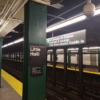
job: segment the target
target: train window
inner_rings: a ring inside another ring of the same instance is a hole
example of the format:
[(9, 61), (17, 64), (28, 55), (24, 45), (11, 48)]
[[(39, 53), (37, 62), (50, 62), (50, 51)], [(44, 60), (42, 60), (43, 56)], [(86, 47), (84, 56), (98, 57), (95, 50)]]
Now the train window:
[[(98, 65), (98, 54), (90, 54), (90, 57), (91, 65), (96, 66)], [(98, 51), (96, 50), (91, 50), (88, 52), (93, 53), (98, 53)]]
[(76, 64), (77, 64), (77, 54), (73, 54), (69, 55), (71, 56), (71, 63)]
[(47, 64), (53, 64), (53, 50), (48, 50), (47, 53)]
[(56, 52), (56, 62), (64, 62), (64, 50), (62, 49), (57, 49)]
[(96, 67), (96, 54), (92, 54), (90, 55), (91, 61), (91, 65), (95, 65)]
[(91, 59), (90, 55), (91, 54), (83, 54), (83, 64), (86, 65), (91, 65), (91, 62), (90, 57)]

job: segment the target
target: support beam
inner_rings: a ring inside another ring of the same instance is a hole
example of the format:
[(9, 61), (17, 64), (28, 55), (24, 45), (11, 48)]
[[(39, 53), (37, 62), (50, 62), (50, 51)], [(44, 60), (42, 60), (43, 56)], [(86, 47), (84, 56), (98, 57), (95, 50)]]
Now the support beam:
[[(23, 74), (23, 95), (22, 99), (25, 100), (44, 100), (46, 99), (46, 60), (47, 59), (44, 60), (43, 57), (39, 60), (38, 61), (38, 65), (40, 62), (40, 60), (43, 62), (43, 59), (45, 64), (40, 65), (39, 67), (37, 65), (33, 65), (35, 64), (35, 62), (30, 65), (29, 64), (30, 60), (32, 60), (32, 61), (34, 60), (29, 58), (30, 54), (31, 43), (33, 46), (32, 48), (35, 48), (33, 51), (36, 50), (40, 50), (40, 51), (36, 51), (38, 55), (40, 53), (39, 57), (40, 56), (41, 56), (41, 50), (42, 49), (36, 49), (37, 48), (35, 47), (34, 46), (36, 45), (36, 46), (39, 45), (46, 45), (46, 21), (47, 7), (44, 5), (40, 4), (30, 1), (28, 1), (25, 6), (25, 10), (24, 13), (25, 11), (24, 28), (24, 57)], [(37, 70), (38, 71), (42, 72), (39, 70), (36, 69), (37, 67), (40, 68), (40, 66), (42, 71), (43, 71), (43, 74), (40, 76), (31, 76), (34, 75), (32, 74), (36, 72), (37, 74)], [(46, 58), (46, 51), (45, 49), (45, 55), (44, 55), (45, 57)], [(33, 54), (32, 57), (35, 57)], [(35, 72), (34, 72), (34, 68), (35, 70)]]
[(83, 51), (82, 53), (82, 47), (80, 47), (79, 50), (79, 97), (82, 98), (83, 98), (83, 65), (82, 67), (83, 63), (83, 53), (82, 55)]
[(2, 40), (4, 39), (0, 38), (0, 50), (1, 48), (0, 53), (0, 89), (1, 87), (1, 73), (2, 61)]
[(56, 84), (56, 49), (54, 47), (53, 52), (53, 85), (55, 88)]
[[(98, 66), (100, 66), (100, 54), (98, 54)], [(100, 53), (100, 47), (98, 50), (98, 53)], [(100, 72), (100, 69), (98, 69), (98, 72)]]
[[(68, 63), (71, 63), (71, 54), (68, 54)], [(71, 65), (68, 65), (68, 68), (71, 68)], [(68, 53), (71, 53), (70, 49), (69, 51), (68, 49)]]
[(50, 52), (50, 65), (52, 65), (52, 54), (53, 54), (51, 50)]
[(67, 86), (67, 50), (68, 49), (64, 48), (64, 81), (63, 79), (64, 85), (64, 90), (66, 90)]

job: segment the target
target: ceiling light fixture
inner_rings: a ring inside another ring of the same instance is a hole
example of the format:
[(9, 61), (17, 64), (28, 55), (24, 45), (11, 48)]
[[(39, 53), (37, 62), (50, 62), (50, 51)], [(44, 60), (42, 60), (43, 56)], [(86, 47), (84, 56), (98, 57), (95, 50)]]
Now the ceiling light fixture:
[(3, 46), (1, 47), (3, 48), (9, 46), (7, 44)]
[(47, 33), (58, 29), (62, 28), (66, 26), (68, 26), (75, 23), (79, 22), (86, 19), (86, 17), (87, 16), (83, 15), (81, 16), (80, 16), (76, 18), (69, 20), (70, 21), (67, 20), (63, 22), (61, 22), (56, 25), (54, 25), (50, 27), (48, 27), (46, 31)]
[(15, 44), (12, 42), (7, 44), (9, 45), (8, 46)]
[(21, 38), (17, 40), (16, 40), (13, 42), (7, 44), (1, 47), (3, 48), (14, 44), (24, 41), (24, 40), (25, 39)]
[[(72, 19), (63, 21), (61, 22), (55, 23), (57, 24), (52, 25), (47, 28), (46, 33), (51, 32), (64, 27), (67, 26), (77, 23), (86, 19), (88, 18), (84, 15), (83, 16), (83, 12), (82, 14), (78, 15), (80, 16), (74, 17)], [(100, 7), (97, 7), (97, 8), (94, 15), (95, 16), (100, 14)]]
[(21, 39), (17, 39), (19, 40), (14, 41), (14, 43), (18, 43), (23, 41), (24, 39), (22, 37)]

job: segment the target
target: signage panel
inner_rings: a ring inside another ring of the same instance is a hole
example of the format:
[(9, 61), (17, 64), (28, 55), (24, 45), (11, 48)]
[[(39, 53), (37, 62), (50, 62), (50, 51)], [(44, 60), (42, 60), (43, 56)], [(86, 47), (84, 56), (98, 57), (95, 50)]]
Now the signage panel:
[(43, 74), (43, 66), (31, 66), (31, 76), (33, 77), (42, 76)]
[(29, 66), (31, 66), (31, 76), (34, 77), (43, 75), (43, 65), (47, 64), (46, 63), (46, 46), (45, 45), (31, 44), (30, 43), (29, 52)]
[(29, 66), (33, 66), (36, 65), (34, 66), (41, 65), (45, 65), (46, 63), (46, 46), (45, 45), (31, 44), (30, 43), (30, 47), (28, 48), (30, 48), (29, 53)]
[(63, 35), (58, 36), (46, 39), (47, 42), (47, 46), (50, 47), (63, 46), (72, 45), (81, 44), (85, 44), (86, 42), (86, 30), (85, 29), (83, 30), (74, 32), (65, 34)]

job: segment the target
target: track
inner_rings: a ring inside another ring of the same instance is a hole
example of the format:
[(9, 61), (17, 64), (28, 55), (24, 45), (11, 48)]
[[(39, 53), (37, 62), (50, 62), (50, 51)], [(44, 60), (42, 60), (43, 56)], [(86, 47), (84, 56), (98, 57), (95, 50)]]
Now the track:
[[(83, 93), (84, 95), (82, 99), (80, 97), (79, 99), (78, 91), (79, 93), (78, 86), (79, 82), (78, 81), (78, 72), (72, 71), (68, 71), (67, 82), (67, 86), (66, 90), (64, 89), (63, 84), (63, 69), (57, 69), (56, 72), (56, 84), (57, 85), (53, 86), (53, 75), (52, 68), (48, 67), (47, 68), (47, 93), (46, 91), (47, 96), (47, 100), (100, 100), (100, 80), (99, 78), (100, 76), (91, 74), (86, 74), (86, 73), (82, 76), (84, 76), (83, 79)], [(16, 67), (16, 70), (14, 67), (5, 65), (3, 63), (2, 68), (10, 74), (12, 75), (22, 82), (22, 68), (20, 67), (21, 68)]]

